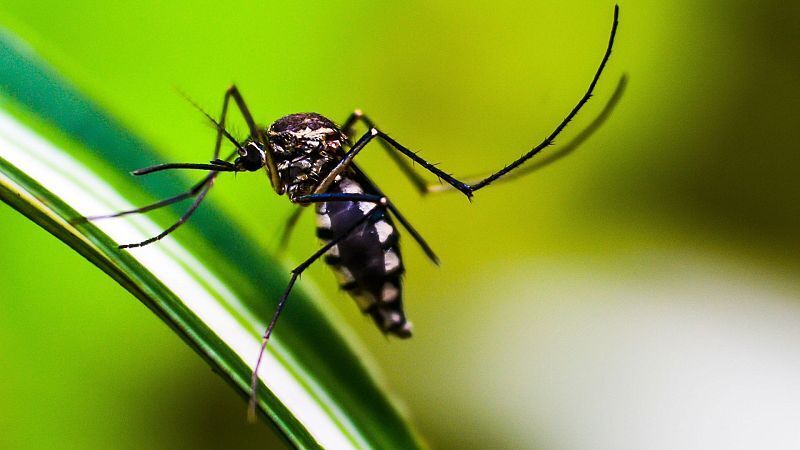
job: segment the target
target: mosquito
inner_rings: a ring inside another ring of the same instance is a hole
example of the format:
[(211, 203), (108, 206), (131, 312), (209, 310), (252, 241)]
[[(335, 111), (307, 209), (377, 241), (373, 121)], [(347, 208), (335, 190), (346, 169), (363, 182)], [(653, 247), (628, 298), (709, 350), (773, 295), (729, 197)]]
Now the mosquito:
[[(249, 408), (251, 418), (255, 412), (258, 384), (258, 372), (269, 338), (299, 276), (313, 263), (321, 258), (332, 268), (342, 289), (354, 299), (363, 313), (369, 316), (383, 333), (401, 338), (410, 338), (413, 327), (404, 314), (401, 276), (404, 270), (399, 244), (398, 223), (408, 232), (435, 265), (439, 261), (433, 250), (390, 200), (353, 161), (372, 141), (378, 141), (417, 190), (423, 194), (445, 190), (456, 190), (471, 199), (475, 192), (502, 178), (548, 147), (589, 100), (610, 57), (618, 25), (619, 8), (615, 5), (611, 31), (606, 50), (586, 92), (568, 114), (543, 141), (497, 172), (471, 182), (461, 181), (421, 157), (383, 131), (362, 111), (356, 109), (340, 126), (318, 113), (291, 114), (278, 119), (266, 128), (258, 126), (237, 87), (232, 85), (225, 93), (220, 118), (216, 120), (199, 108), (217, 130), (213, 158), (209, 163), (167, 163), (139, 169), (131, 173), (138, 176), (176, 169), (207, 171), (207, 175), (186, 192), (136, 209), (85, 219), (96, 220), (147, 212), (191, 198), (194, 202), (176, 222), (157, 235), (140, 242), (124, 244), (118, 248), (142, 247), (162, 239), (186, 222), (202, 203), (220, 172), (265, 172), (275, 193), (287, 196), (291, 203), (299, 206), (290, 218), (283, 236), (284, 242), (304, 207), (314, 205), (316, 210), (316, 235), (323, 243), (322, 247), (292, 270), (288, 284), (263, 335), (261, 347), (252, 374)], [(242, 115), (250, 135), (243, 141), (235, 139), (225, 126), (231, 99)], [(438, 177), (440, 184), (430, 184), (413, 169), (413, 162)], [(369, 130), (353, 143), (350, 139), (355, 126), (361, 122)], [(219, 157), (223, 139), (233, 144), (235, 150), (225, 157)], [(624, 77), (617, 92), (624, 84)]]

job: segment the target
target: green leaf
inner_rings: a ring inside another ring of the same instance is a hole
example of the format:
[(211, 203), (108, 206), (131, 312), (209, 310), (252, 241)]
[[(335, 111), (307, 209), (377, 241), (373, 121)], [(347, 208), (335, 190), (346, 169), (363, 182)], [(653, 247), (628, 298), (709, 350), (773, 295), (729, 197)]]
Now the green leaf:
[[(162, 198), (177, 193), (186, 182), (175, 174), (149, 178), (135, 184), (120, 175), (158, 160), (155, 151), (74, 88), (30, 49), (7, 34), (0, 34), (0, 157), (0, 199), (74, 249), (134, 295), (167, 324), (243, 396), (248, 396), (251, 368), (256, 359), (263, 330), (288, 279), (288, 271), (236, 228), (210, 201), (203, 205), (187, 226), (193, 230), (134, 251), (117, 250), (117, 243), (132, 242), (154, 235), (163, 228), (146, 217), (139, 216), (72, 225), (78, 217), (130, 209), (133, 205), (121, 194)], [(367, 366), (367, 357), (336, 321), (325, 301), (295, 288), (291, 302), (292, 314), (284, 314), (270, 343), (261, 372), (259, 409), (291, 443), (299, 447), (360, 448), (420, 448), (420, 440)], [(242, 402), (242, 421), (246, 415)]]

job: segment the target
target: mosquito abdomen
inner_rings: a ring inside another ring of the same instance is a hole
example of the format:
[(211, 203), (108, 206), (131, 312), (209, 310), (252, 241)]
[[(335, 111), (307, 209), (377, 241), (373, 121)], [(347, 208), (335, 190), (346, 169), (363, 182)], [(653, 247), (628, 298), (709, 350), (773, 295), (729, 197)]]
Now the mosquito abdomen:
[[(411, 325), (406, 319), (402, 302), (402, 275), (404, 271), (398, 240), (399, 236), (391, 219), (383, 210), (375, 208), (376, 204), (365, 202), (328, 202), (317, 204), (317, 233), (319, 238), (326, 242), (346, 232), (366, 214), (371, 214), (370, 218), (328, 251), (324, 259), (333, 269), (341, 287), (354, 299), (363, 313), (370, 315), (376, 324), (383, 332), (404, 338), (411, 336)], [(365, 193), (361, 184), (350, 178), (344, 177), (331, 187), (328, 192), (355, 193)]]

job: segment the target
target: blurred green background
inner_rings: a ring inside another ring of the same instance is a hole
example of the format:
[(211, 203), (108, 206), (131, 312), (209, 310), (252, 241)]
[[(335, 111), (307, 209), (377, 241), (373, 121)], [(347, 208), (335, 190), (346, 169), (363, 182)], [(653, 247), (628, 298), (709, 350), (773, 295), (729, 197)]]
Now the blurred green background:
[[(596, 95), (560, 141), (567, 142), (599, 113), (623, 72), (631, 75), (628, 90), (608, 122), (574, 155), (532, 176), (481, 190), (473, 203), (449, 193), (421, 200), (379, 150), (363, 154), (361, 163), (434, 247), (444, 262), (436, 269), (406, 237), (406, 305), (417, 332), (411, 341), (386, 340), (357, 310), (321, 264), (302, 280), (319, 285), (370, 349), (385, 377), (432, 446), (438, 448), (797, 448), (800, 407), (800, 232), (799, 78), (800, 4), (773, 1), (712, 3), (639, 1), (623, 3), (617, 46)], [(580, 98), (600, 59), (610, 30), (613, 2), (356, 2), (352, 3), (164, 2), (113, 3), (11, 1), (0, 6), (1, 25), (28, 41), (65, 75), (115, 116), (162, 151), (164, 161), (205, 161), (212, 150), (213, 133), (200, 115), (175, 92), (175, 86), (216, 114), (225, 88), (236, 81), (256, 115), (264, 124), (290, 112), (315, 111), (340, 121), (359, 106), (395, 138), (457, 175), (496, 170), (541, 140)], [(0, 365), (0, 448), (241, 448), (279, 445), (267, 425), (246, 426), (244, 402), (161, 322), (101, 272), (6, 206), (0, 206)], [(238, 176), (220, 182), (209, 197), (269, 249), (290, 205), (273, 194), (263, 176)], [(300, 224), (285, 259), (288, 267), (317, 248), (310, 214)]]

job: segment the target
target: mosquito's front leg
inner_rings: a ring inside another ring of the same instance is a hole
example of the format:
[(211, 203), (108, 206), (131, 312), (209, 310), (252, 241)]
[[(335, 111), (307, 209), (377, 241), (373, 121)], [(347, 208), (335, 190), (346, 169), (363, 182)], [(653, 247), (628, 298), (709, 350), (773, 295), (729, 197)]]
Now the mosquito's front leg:
[[(119, 248), (130, 248), (141, 247), (157, 241), (174, 231), (189, 219), (201, 204), (220, 172), (235, 172), (239, 170), (229, 161), (237, 154), (243, 151), (236, 139), (228, 133), (224, 125), (226, 120), (230, 97), (235, 99), (247, 122), (255, 127), (254, 123), (235, 86), (231, 86), (226, 93), (224, 97), (222, 110), (219, 121), (215, 120), (188, 98), (191, 104), (199, 110), (215, 125), (217, 132), (212, 160), (209, 164), (187, 163), (174, 163), (160, 164), (132, 171), (134, 175), (145, 175), (165, 170), (184, 169), (209, 171), (210, 173), (186, 192), (177, 195), (139, 208), (113, 214), (89, 217), (83, 220), (95, 220), (147, 212), (193, 197), (196, 199), (189, 208), (177, 221), (162, 232), (155, 236), (140, 242), (120, 245)], [(219, 158), (222, 139), (224, 137), (231, 142), (238, 148), (224, 159)]]

